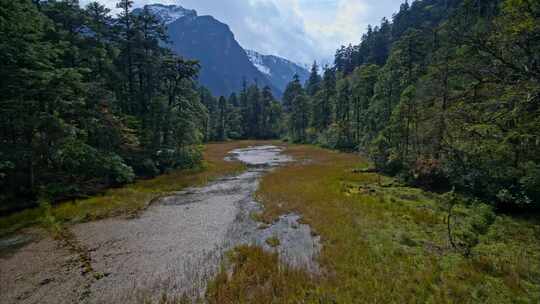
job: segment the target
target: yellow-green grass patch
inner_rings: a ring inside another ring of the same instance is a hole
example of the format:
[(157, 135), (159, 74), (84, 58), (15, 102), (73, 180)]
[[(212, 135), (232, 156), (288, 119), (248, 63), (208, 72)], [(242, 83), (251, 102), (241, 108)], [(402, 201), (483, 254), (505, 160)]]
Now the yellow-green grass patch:
[[(242, 245), (231, 251), (228, 258), (229, 265), (225, 265), (215, 279), (210, 282), (207, 290), (206, 301), (212, 304), (231, 304), (254, 303), (260, 304), (283, 303), (320, 303), (314, 301), (320, 297), (313, 292), (317, 289), (313, 280), (305, 271), (280, 264), (278, 254), (268, 252), (257, 246)], [(305, 302), (309, 298), (314, 302)]]
[[(390, 178), (356, 170), (368, 167), (367, 161), (356, 155), (337, 152), (310, 146), (289, 145), (286, 152), (298, 160), (263, 177), (257, 197), (264, 205), (264, 212), (257, 216), (270, 224), (282, 214), (294, 212), (302, 215), (302, 221), (308, 224), (321, 236), (323, 247), (319, 260), (323, 270), (321, 276), (315, 279), (305, 273), (301, 275), (310, 279), (304, 287), (275, 294), (274, 303), (295, 303), (302, 299), (310, 301), (325, 301), (329, 299), (335, 303), (537, 303), (540, 299), (540, 224), (500, 215), (496, 217), (484, 232), (474, 236), (478, 238), (468, 257), (455, 250), (449, 244), (447, 226), (447, 208), (439, 195), (408, 187), (401, 186)], [(217, 280), (221, 289), (236, 290), (235, 299), (265, 297), (268, 292), (248, 282), (261, 275), (255, 261), (249, 273), (225, 278), (223, 272)], [(295, 284), (296, 277), (267, 276), (259, 283), (265, 286)], [(453, 211), (462, 218), (468, 219), (477, 215), (477, 207), (460, 205)], [(472, 236), (457, 220), (453, 228), (465, 238)], [(243, 280), (247, 280), (244, 291), (239, 290)], [(286, 267), (265, 265), (260, 271), (273, 267)], [(222, 294), (213, 292), (212, 297)]]

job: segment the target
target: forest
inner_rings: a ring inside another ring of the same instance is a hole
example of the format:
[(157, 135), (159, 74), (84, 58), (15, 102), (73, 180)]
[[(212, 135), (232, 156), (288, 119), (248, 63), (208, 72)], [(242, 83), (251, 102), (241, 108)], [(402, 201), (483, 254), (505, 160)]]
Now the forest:
[(77, 0), (40, 2), (2, 0), (0, 11), (2, 40), (0, 46), (0, 100), (1, 104), (0, 117), (0, 214), (35, 206), (38, 201), (58, 202), (93, 194), (108, 188), (132, 182), (136, 177), (147, 178), (173, 170), (191, 168), (201, 165), (201, 143), (209, 141), (245, 138), (277, 138), (280, 134), (281, 107), (268, 88), (260, 89), (254, 84), (245, 87), (238, 97), (216, 98), (196, 81), (200, 67), (197, 62), (178, 57), (163, 45), (168, 41), (163, 24), (146, 9), (139, 14), (133, 14), (133, 1), (119, 1), (117, 7), (122, 11), (114, 18), (109, 9), (96, 1), (81, 9)]
[[(536, 303), (540, 302), (540, 0), (404, 0), (393, 15), (368, 28), (355, 44), (337, 46), (330, 65), (314, 61), (307, 81), (305, 69), (279, 56), (257, 54), (280, 61), (282, 66), (293, 66), (304, 76), (292, 75), (285, 90), (276, 90), (268, 79), (235, 79), (235, 94), (217, 97), (199, 75), (208, 72), (200, 61), (174, 53), (168, 25), (156, 12), (171, 13), (166, 18), (190, 18), (177, 23), (177, 37), (188, 20), (195, 20), (185, 36), (207, 35), (194, 42), (214, 40), (217, 32), (227, 36), (218, 45), (235, 45), (235, 53), (254, 75), (265, 76), (235, 39), (230, 27), (211, 16), (198, 16), (196, 11), (158, 1), (152, 9), (135, 0), (81, 2), (77, 0), (0, 0), (0, 303), (220, 303)], [(220, 58), (230, 51), (211, 53)]]
[(163, 25), (147, 10), (134, 15), (131, 1), (119, 1), (120, 14), (114, 17), (106, 7), (96, 2), (82, 8), (74, 1), (2, 1), (1, 85), (0, 184), (2, 190), (0, 208), (3, 212), (33, 206), (39, 199), (59, 201), (95, 193), (109, 187), (131, 182), (137, 177), (152, 177), (174, 169), (195, 167), (201, 163), (200, 144), (210, 141), (281, 138), (297, 143), (310, 143), (329, 148), (363, 153), (369, 157), (380, 172), (395, 176), (410, 184), (438, 191), (455, 189), (505, 210), (537, 209), (540, 203), (540, 30), (538, 24), (540, 5), (534, 1), (517, 0), (489, 1), (428, 0), (402, 4), (398, 12), (377, 26), (369, 27), (358, 45), (343, 46), (337, 50), (334, 65), (321, 67), (314, 63), (309, 80), (304, 84), (294, 77), (279, 102), (268, 87), (259, 88), (256, 80), (246, 80), (242, 91), (227, 97), (213, 97), (211, 92), (197, 83), (198, 63), (174, 55), (165, 46), (167, 39)]
[(3, 211), (26, 208), (40, 199), (58, 201), (95, 193), (105, 188), (130, 182), (137, 177), (151, 177), (174, 169), (198, 166), (201, 160), (200, 144), (204, 142), (248, 138), (284, 138), (295, 143), (311, 143), (334, 149), (360, 152), (370, 157), (379, 171), (396, 176), (410, 184), (438, 191), (457, 190), (483, 200), (499, 208), (517, 210), (538, 208), (540, 199), (540, 108), (540, 29), (537, 23), (540, 5), (534, 1), (513, 0), (499, 1), (426, 0), (403, 4), (391, 20), (383, 19), (380, 25), (368, 28), (359, 45), (342, 46), (336, 53), (334, 65), (321, 67), (314, 63), (309, 80), (304, 84), (294, 77), (279, 103), (268, 87), (260, 89), (255, 80), (246, 80), (242, 91), (227, 97), (216, 97), (197, 83), (198, 63), (173, 55), (163, 44), (167, 41), (164, 26), (148, 11), (132, 14), (133, 1), (120, 1), (121, 14), (112, 18), (109, 9), (96, 2), (82, 9), (77, 1), (21, 2), (6, 1), (2, 2), (1, 117), (0, 185), (4, 190), (0, 198)]
[(304, 86), (296, 80), (290, 83), (283, 97), (283, 104), (289, 139), (294, 142), (311, 143), (334, 149), (358, 151), (370, 157), (379, 171), (399, 178), (409, 184), (437, 191), (455, 190), (486, 202), (502, 210), (538, 209), (540, 205), (540, 35), (540, 2), (526, 0), (482, 1), (424, 0), (404, 3), (391, 20), (383, 19), (380, 25), (368, 28), (359, 45), (342, 46), (336, 53), (334, 66), (325, 66), (321, 75), (317, 72), (321, 69), (314, 63), (310, 79)]

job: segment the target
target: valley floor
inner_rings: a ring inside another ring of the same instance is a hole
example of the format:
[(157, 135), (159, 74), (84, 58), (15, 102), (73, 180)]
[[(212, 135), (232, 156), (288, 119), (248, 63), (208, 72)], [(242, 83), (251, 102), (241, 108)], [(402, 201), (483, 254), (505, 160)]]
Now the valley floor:
[[(114, 303), (137, 302), (182, 303), (201, 298), (212, 303), (537, 303), (540, 299), (540, 222), (497, 215), (483, 205), (458, 205), (453, 208), (450, 234), (459, 247), (455, 248), (449, 242), (447, 197), (404, 186), (391, 179), (365, 170), (370, 165), (358, 155), (335, 152), (310, 146), (244, 141), (208, 145), (205, 154), (206, 170), (175, 173), (110, 191), (102, 196), (54, 207), (45, 207), (0, 219), (0, 232), (11, 235), (0, 239), (0, 303)], [(264, 147), (236, 151), (231, 156), (245, 162), (223, 161), (229, 151), (255, 145)], [(282, 163), (283, 155), (269, 144), (280, 146), (293, 162)], [(37, 224), (46, 229), (20, 228)], [(174, 192), (189, 186), (196, 186), (181, 192)]]
[(401, 185), (392, 179), (369, 172), (367, 162), (358, 156), (307, 146), (291, 145), (284, 151), (295, 158), (296, 162), (272, 172), (263, 178), (257, 197), (264, 205), (264, 210), (258, 217), (268, 223), (273, 222), (279, 215), (293, 212), (302, 215), (302, 222), (310, 225), (321, 238), (323, 247), (318, 261), (323, 271), (318, 275), (277, 266), (277, 259), (270, 254), (261, 253), (257, 248), (241, 248), (232, 255), (233, 276), (220, 275), (208, 293), (215, 303), (423, 303), (538, 303), (540, 299), (540, 224), (539, 220), (521, 219), (495, 214), (485, 205), (458, 205), (453, 208), (451, 220), (451, 235), (459, 249), (454, 249), (449, 242), (447, 197)]

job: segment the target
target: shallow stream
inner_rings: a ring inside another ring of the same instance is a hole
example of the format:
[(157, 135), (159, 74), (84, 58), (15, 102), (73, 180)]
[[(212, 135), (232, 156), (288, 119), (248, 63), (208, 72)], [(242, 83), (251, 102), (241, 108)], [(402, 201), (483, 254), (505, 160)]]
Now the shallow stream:
[[(317, 272), (315, 257), (320, 249), (319, 238), (313, 236), (309, 226), (299, 223), (300, 216), (293, 214), (285, 215), (271, 225), (264, 225), (254, 220), (252, 214), (261, 211), (263, 207), (253, 199), (261, 177), (274, 168), (292, 160), (276, 146), (257, 146), (232, 151), (227, 158), (247, 163), (248, 170), (238, 175), (225, 177), (203, 187), (189, 188), (162, 199), (155, 203), (135, 219), (114, 218), (72, 226), (76, 238), (90, 251), (92, 269), (100, 275), (99, 279), (82, 278), (75, 255), (71, 252), (51, 246), (52, 240), (46, 239), (26, 245), (8, 256), (0, 257), (0, 303), (125, 303), (136, 302), (147, 296), (158, 295), (163, 292), (174, 295), (185, 293), (195, 297), (204, 293), (207, 281), (218, 271), (224, 252), (240, 244), (258, 244), (269, 250), (277, 250), (284, 262)], [(265, 243), (268, 238), (279, 238), (279, 245), (275, 248)]]

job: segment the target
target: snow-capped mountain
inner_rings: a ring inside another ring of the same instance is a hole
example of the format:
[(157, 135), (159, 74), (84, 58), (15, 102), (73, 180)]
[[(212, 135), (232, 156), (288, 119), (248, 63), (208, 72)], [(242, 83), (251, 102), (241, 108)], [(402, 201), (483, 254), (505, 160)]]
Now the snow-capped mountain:
[[(183, 17), (197, 17), (197, 12), (194, 10), (186, 9), (181, 6), (175, 5), (152, 4), (145, 7), (162, 21), (166, 24), (169, 24)], [(139, 8), (133, 11), (136, 13), (143, 11)]]
[[(196, 10), (191, 10), (175, 5), (152, 4), (144, 6), (167, 25), (167, 30), (171, 43), (169, 47), (177, 54), (186, 58), (199, 60), (202, 66), (199, 77), (200, 83), (208, 88), (217, 96), (222, 95), (226, 96), (233, 92), (237, 92), (241, 90), (244, 80), (258, 82), (260, 86), (269, 86), (277, 97), (281, 96), (286, 86), (296, 73), (303, 82), (308, 76), (308, 72), (300, 66), (280, 57), (264, 55), (248, 50), (244, 50), (236, 40), (229, 26), (210, 16), (198, 16)], [(141, 13), (143, 9), (139, 8), (134, 13)]]
[(271, 71), (269, 67), (265, 65), (263, 56), (257, 52), (250, 50), (245, 50), (247, 55), (249, 59), (255, 66), (259, 71), (269, 76), (271, 76)]
[(302, 83), (306, 81), (309, 76), (309, 71), (301, 65), (280, 57), (272, 55), (264, 55), (252, 50), (246, 50), (246, 53), (253, 64), (258, 70), (268, 76), (274, 85), (275, 84), (280, 90), (284, 91), (287, 85), (296, 73), (298, 75)]

